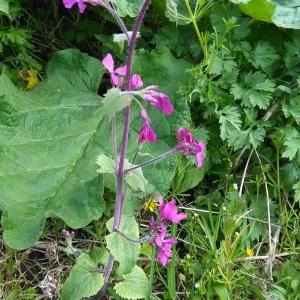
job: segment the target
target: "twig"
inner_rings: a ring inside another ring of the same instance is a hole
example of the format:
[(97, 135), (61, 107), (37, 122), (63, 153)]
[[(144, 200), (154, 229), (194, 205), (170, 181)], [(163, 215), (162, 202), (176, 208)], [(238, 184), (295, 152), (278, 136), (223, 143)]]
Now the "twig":
[[(263, 260), (267, 260), (269, 259), (269, 255), (265, 255), (261, 256), (253, 256), (241, 258), (239, 258), (235, 261), (246, 261)], [(287, 257), (285, 256), (296, 255), (300, 255), (299, 253), (294, 252), (290, 253), (286, 252), (282, 252), (284, 253), (276, 254), (275, 253), (274, 258)]]

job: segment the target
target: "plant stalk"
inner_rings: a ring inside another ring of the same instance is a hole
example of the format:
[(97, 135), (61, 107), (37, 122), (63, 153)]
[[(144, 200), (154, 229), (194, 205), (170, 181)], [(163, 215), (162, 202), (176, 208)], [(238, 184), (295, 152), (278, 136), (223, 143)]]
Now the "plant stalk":
[[(119, 164), (116, 171), (116, 192), (115, 209), (113, 227), (119, 230), (122, 214), (123, 186), (124, 168), (124, 164), (126, 156), (128, 144), (129, 131), (130, 125), (130, 118), (131, 110), (129, 106), (124, 109), (124, 122), (122, 143)], [(143, 4), (133, 27), (132, 35), (129, 43), (127, 63), (127, 68), (125, 85), (125, 89), (129, 91), (131, 90), (131, 85), (132, 65), (134, 50), (135, 50), (138, 33), (144, 18), (147, 10), (152, 0), (144, 0)], [(110, 254), (109, 259), (107, 265), (105, 269), (104, 278), (104, 285), (100, 292), (102, 296), (106, 293), (106, 290), (109, 278), (112, 271), (114, 261), (114, 257)]]
[(124, 173), (125, 174), (130, 172), (136, 169), (152, 164), (164, 159), (178, 152), (177, 151), (175, 148), (169, 151), (158, 156), (152, 159), (140, 164), (133, 167), (125, 170)]

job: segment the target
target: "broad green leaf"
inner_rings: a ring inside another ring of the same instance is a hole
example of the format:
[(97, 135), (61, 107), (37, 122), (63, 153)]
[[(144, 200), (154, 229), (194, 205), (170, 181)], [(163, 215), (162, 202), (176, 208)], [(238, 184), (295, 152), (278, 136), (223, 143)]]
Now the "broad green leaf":
[(94, 139), (102, 123), (101, 104), (101, 98), (96, 94), (104, 70), (98, 60), (81, 53), (77, 50), (64, 50), (56, 53), (49, 63), (47, 71), (47, 79), (33, 90), (29, 92), (18, 90), (5, 75), (0, 77), (0, 134), (0, 207), (3, 211), (2, 220), (5, 241), (10, 247), (20, 249), (27, 248), (34, 244), (41, 234), (46, 218), (51, 216), (63, 219), (69, 227), (76, 228), (85, 226), (91, 221), (100, 217), (104, 209), (102, 176), (97, 174), (95, 160), (100, 151), (99, 142)]
[[(176, 23), (181, 25), (188, 24), (192, 21), (188, 14), (184, 1), (178, 0), (166, 0), (166, 11), (165, 13), (168, 19), (172, 22), (176, 22)], [(190, 3), (195, 2), (194, 0), (192, 1), (190, 1)]]
[(145, 299), (148, 288), (149, 282), (147, 277), (143, 269), (138, 266), (135, 266), (129, 274), (123, 275), (124, 280), (116, 284), (114, 288), (118, 295), (126, 299)]
[(3, 13), (7, 15), (9, 15), (9, 2), (11, 1), (7, 0), (0, 0), (0, 14)]
[(300, 1), (298, 0), (270, 0), (270, 2), (277, 6), (274, 13), (272, 17), (272, 21), (278, 26), (280, 27), (289, 28), (300, 29)]
[(240, 3), (239, 8), (246, 14), (257, 20), (258, 20), (271, 23), (272, 21), (272, 17), (275, 8), (273, 4), (272, 4), (267, 0), (252, 0), (247, 2), (243, 1), (235, 1), (235, 3)]
[(117, 88), (113, 88), (109, 90), (108, 90), (103, 99), (103, 115), (109, 117), (111, 117), (118, 112), (123, 110), (126, 107), (130, 105), (131, 101), (132, 100), (130, 96), (127, 96), (121, 95), (121, 90)]
[[(138, 257), (140, 249), (140, 243), (131, 241), (120, 235), (119, 233), (113, 232), (113, 217), (106, 224), (107, 228), (111, 233), (105, 237), (107, 245), (107, 247), (110, 252), (120, 264), (120, 272), (123, 274), (129, 273), (134, 266)], [(127, 237), (134, 239), (139, 239), (139, 228), (137, 223), (134, 217), (123, 215), (121, 221), (120, 227), (120, 231)]]
[(134, 17), (138, 15), (140, 9), (143, 2), (142, 0), (113, 0), (111, 1), (115, 3), (118, 12), (121, 17), (127, 16)]
[(299, 0), (253, 0), (249, 1), (241, 0), (231, 0), (231, 2), (238, 4), (241, 10), (252, 17), (257, 20), (268, 22), (272, 22), (276, 25), (280, 27), (289, 28), (300, 29), (300, 9), (299, 11), (300, 4)]
[(285, 150), (282, 154), (282, 157), (289, 158), (289, 160), (293, 160), (295, 157), (298, 151), (300, 151), (300, 136), (299, 131), (298, 131), (294, 128), (289, 128), (286, 132), (286, 136), (284, 144), (285, 148)]
[(67, 279), (63, 285), (63, 286), (59, 300), (80, 300), (84, 297), (88, 297), (96, 295), (99, 290), (100, 290), (104, 283), (104, 279), (102, 273), (97, 272), (98, 266), (91, 258), (88, 254), (83, 253), (77, 258), (75, 266), (72, 269)]
[(199, 169), (192, 166), (193, 167), (188, 167), (182, 172), (185, 174), (182, 174), (183, 178), (180, 182), (180, 184), (177, 188), (176, 186), (176, 193), (181, 194), (179, 193), (183, 193), (188, 190), (193, 188), (199, 184), (202, 180), (204, 176), (205, 172), (204, 168)]

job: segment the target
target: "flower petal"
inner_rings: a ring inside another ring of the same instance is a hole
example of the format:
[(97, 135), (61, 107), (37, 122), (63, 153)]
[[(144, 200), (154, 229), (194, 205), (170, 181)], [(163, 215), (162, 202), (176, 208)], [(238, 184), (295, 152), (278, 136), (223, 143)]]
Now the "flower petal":
[(102, 62), (103, 66), (110, 72), (108, 73), (113, 73), (114, 71), (114, 61), (112, 56), (109, 52), (103, 59)]
[(134, 74), (131, 79), (131, 88), (135, 90), (139, 89), (143, 86), (143, 82), (140, 75), (136, 74)]
[(78, 2), (77, 0), (63, 0), (63, 5), (64, 3), (65, 8), (70, 9), (72, 8), (74, 4)]
[(158, 99), (158, 101), (156, 105), (156, 108), (163, 112), (166, 115), (171, 115), (174, 109), (172, 103), (170, 101), (168, 96), (162, 93), (160, 93)]
[(122, 76), (126, 76), (127, 70), (127, 66), (125, 65), (123, 66), (122, 66), (118, 68), (114, 71), (115, 73), (116, 74)]
[(78, 5), (80, 14), (81, 13), (83, 13), (84, 12), (86, 8), (86, 3), (85, 5), (84, 0), (79, 0)]
[(120, 80), (119, 76), (118, 76), (113, 73), (111, 73), (110, 77), (112, 85), (117, 86), (121, 85), (120, 84)]

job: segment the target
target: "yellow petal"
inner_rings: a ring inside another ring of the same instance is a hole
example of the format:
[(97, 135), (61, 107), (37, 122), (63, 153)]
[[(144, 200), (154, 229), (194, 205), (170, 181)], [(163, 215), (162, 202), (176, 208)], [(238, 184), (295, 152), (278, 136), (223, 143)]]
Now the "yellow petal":
[(248, 247), (247, 246), (246, 251), (247, 256), (254, 256), (254, 252), (252, 248)]
[(25, 89), (28, 90), (32, 90), (39, 82), (39, 80), (37, 74), (38, 74), (37, 71), (33, 70), (30, 70), (27, 72), (28, 76), (27, 75), (26, 80), (28, 83)]

